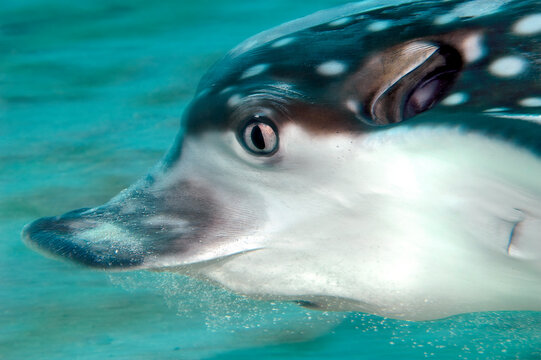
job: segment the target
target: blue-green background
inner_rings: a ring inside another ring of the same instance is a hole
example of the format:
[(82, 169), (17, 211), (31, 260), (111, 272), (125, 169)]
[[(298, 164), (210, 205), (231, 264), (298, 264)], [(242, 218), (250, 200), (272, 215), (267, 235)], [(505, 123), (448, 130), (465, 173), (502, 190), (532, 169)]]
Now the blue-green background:
[(314, 0), (307, 2), (284, 0), (263, 1), (217, 0), (181, 1), (77, 1), (1, 0), (0, 13), (0, 359), (216, 359), (293, 358), (418, 359), (426, 357), (438, 359), (541, 359), (541, 313), (490, 313), (466, 315), (434, 322), (415, 323), (391, 320), (360, 313), (330, 313), (306, 310), (289, 303), (255, 302), (175, 274), (140, 272), (111, 274), (90, 271), (42, 257), (26, 248), (19, 239), (22, 225), (36, 218), (102, 203), (141, 176), (161, 157), (177, 133), (180, 116), (204, 70), (239, 41), (267, 28), (314, 11), (343, 3), (337, 0)]

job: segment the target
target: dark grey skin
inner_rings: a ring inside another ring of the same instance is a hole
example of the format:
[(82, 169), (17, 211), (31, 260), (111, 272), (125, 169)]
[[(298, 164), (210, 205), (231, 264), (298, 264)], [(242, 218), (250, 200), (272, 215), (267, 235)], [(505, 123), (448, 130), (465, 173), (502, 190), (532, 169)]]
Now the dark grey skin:
[[(539, 310), (541, 291), (541, 239), (535, 234), (539, 226), (541, 190), (541, 143), (540, 106), (530, 106), (541, 93), (541, 38), (526, 18), (541, 11), (532, 1), (516, 1), (484, 11), (476, 11), (479, 3), (427, 1), (367, 10), (365, 4), (348, 5), (292, 22), (248, 40), (220, 60), (202, 79), (194, 99), (183, 116), (181, 130), (172, 149), (147, 176), (102, 206), (39, 219), (23, 228), (23, 239), (32, 249), (99, 269), (166, 269), (196, 273), (241, 293), (260, 298), (293, 299), (331, 309), (363, 310), (386, 316), (410, 319), (437, 318), (462, 312), (486, 310)], [(388, 284), (387, 267), (371, 267), (370, 260), (391, 265), (405, 242), (415, 248), (415, 285), (395, 277)], [(514, 284), (514, 275), (507, 278), (506, 267), (520, 269), (518, 278), (527, 279), (501, 296), (488, 289), (483, 296), (472, 290), (496, 272), (503, 274), (499, 288)], [(487, 265), (478, 277), (462, 281), (447, 279), (448, 269), (474, 263)], [(343, 274), (358, 274), (355, 281), (341, 278), (335, 267), (326, 271), (326, 256), (344, 257)], [(400, 183), (403, 163), (421, 185), (399, 190), (393, 183)], [(422, 233), (396, 221), (394, 214), (412, 211)], [(457, 187), (462, 177), (448, 166), (463, 167), (463, 176), (471, 178), (471, 185)], [(402, 155), (415, 162), (419, 154), (428, 158), (419, 165), (403, 161), (388, 165)], [(377, 249), (369, 259), (362, 260), (374, 247), (390, 249), (382, 256)], [(494, 163), (493, 156), (500, 156), (502, 168), (518, 167), (506, 172)], [(409, 191), (421, 194), (410, 206)], [(478, 203), (458, 205), (478, 195)], [(444, 282), (456, 284), (456, 288), (441, 288)], [(430, 192), (440, 187), (442, 199)], [(318, 279), (307, 289), (306, 279)], [(499, 60), (509, 60), (509, 66), (500, 66)], [(403, 285), (402, 296), (392, 293)], [(298, 262), (287, 257), (298, 252)], [(483, 168), (479, 175), (467, 175)], [(447, 203), (449, 194), (457, 198)]]

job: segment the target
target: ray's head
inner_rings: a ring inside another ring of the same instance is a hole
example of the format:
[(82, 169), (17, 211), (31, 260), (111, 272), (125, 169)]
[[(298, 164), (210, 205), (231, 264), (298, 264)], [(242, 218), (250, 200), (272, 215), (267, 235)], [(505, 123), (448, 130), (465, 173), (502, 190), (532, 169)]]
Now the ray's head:
[(533, 14), (519, 2), (495, 6), (483, 13), (462, 2), (424, 2), (398, 6), (391, 6), (365, 11), (362, 4), (350, 5), (292, 22), (247, 40), (229, 53), (204, 76), (190, 105), (183, 116), (182, 128), (174, 146), (164, 159), (149, 175), (102, 206), (73, 211), (60, 216), (39, 219), (26, 227), (22, 235), (29, 245), (48, 254), (65, 258), (97, 268), (173, 267), (220, 259), (267, 248), (286, 230), (327, 217), (338, 208), (352, 206), (352, 195), (374, 190), (358, 188), (358, 177), (371, 177), (354, 164), (377, 150), (377, 144), (360, 144), (370, 135), (425, 126), (463, 126), (472, 130), (486, 131), (485, 123), (519, 110), (525, 116), (540, 109), (539, 14)]

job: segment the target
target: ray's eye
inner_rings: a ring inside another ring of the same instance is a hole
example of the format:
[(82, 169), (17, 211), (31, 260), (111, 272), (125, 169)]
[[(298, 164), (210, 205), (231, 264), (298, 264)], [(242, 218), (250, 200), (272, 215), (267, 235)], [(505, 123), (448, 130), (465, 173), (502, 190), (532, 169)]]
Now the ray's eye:
[(264, 156), (269, 156), (275, 153), (278, 148), (278, 134), (277, 129), (273, 122), (268, 117), (262, 116), (254, 116), (243, 125), (240, 130), (239, 136), (241, 143), (247, 151), (255, 155)]

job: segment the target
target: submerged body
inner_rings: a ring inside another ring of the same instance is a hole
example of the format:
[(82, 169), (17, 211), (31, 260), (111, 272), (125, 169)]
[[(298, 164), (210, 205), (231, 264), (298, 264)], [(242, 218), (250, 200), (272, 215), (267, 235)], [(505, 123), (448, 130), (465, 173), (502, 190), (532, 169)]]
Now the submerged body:
[(37, 220), (23, 230), (24, 241), (36, 249), (99, 269), (149, 269), (179, 271), (214, 281), (237, 292), (258, 298), (301, 301), (305, 305), (327, 309), (364, 311), (390, 317), (416, 320), (433, 319), (466, 312), (494, 310), (541, 310), (541, 27), (541, 9), (532, 1), (470, 1), (409, 3), (372, 7), (369, 2), (347, 5), (289, 23), (251, 38), (231, 51), (207, 73), (183, 119), (182, 129), (171, 151), (149, 175), (102, 206)]

